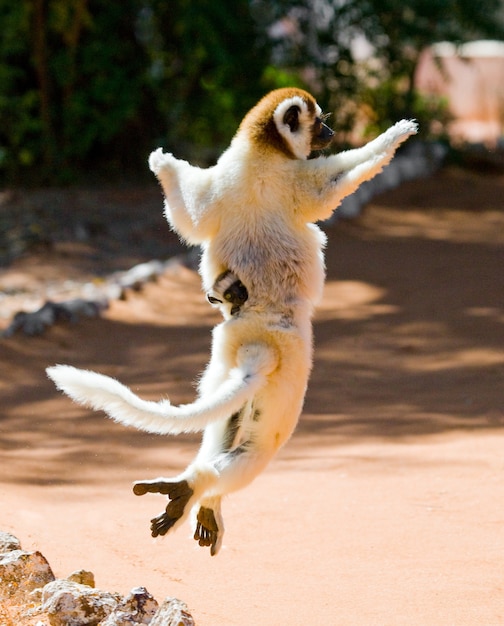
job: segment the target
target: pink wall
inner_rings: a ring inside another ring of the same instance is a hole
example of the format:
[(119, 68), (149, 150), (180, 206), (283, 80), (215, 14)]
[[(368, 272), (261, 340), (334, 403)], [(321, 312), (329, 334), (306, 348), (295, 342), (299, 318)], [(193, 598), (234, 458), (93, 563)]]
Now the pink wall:
[(493, 146), (504, 134), (504, 42), (490, 41), (480, 41), (463, 45), (457, 48), (452, 44), (446, 43), (437, 44), (423, 52), (418, 67), (416, 77), (416, 86), (421, 93), (442, 96), (448, 99), (449, 109), (455, 120), (449, 124), (448, 131), (455, 139), (472, 142), (483, 142)]

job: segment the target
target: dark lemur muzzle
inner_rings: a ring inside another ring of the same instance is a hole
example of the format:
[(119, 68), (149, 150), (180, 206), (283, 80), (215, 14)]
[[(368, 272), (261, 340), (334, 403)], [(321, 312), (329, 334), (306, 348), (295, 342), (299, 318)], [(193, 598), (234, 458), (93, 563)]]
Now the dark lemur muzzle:
[(312, 145), (312, 149), (317, 150), (325, 148), (331, 143), (334, 136), (334, 131), (324, 123), (322, 123), (319, 132), (313, 139)]

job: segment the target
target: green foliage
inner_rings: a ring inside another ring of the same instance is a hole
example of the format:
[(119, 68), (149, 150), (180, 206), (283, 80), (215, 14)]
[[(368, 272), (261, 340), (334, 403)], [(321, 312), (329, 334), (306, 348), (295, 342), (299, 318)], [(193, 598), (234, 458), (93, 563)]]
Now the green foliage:
[(4, 35), (0, 41), (0, 178), (10, 184), (71, 182), (86, 173), (99, 171), (117, 176), (124, 175), (124, 169), (145, 170), (146, 154), (160, 144), (185, 155), (210, 147), (208, 159), (213, 158), (229, 140), (242, 114), (272, 82), (271, 76), (261, 79), (268, 58), (256, 41), (256, 33), (246, 0), (123, 0), (116, 2), (100, 0), (0, 0), (0, 18)]
[(165, 118), (160, 128), (164, 132), (159, 138), (162, 143), (189, 155), (196, 148), (198, 155), (211, 160), (227, 145), (242, 115), (264, 90), (263, 71), (267, 63), (266, 49), (257, 41), (255, 26), (250, 14), (247, 0), (181, 0), (174, 2), (151, 0), (144, 8), (140, 16), (142, 39), (150, 57), (150, 85), (156, 96), (156, 103)]
[(143, 94), (142, 73), (146, 57), (134, 37), (134, 18), (138, 9), (137, 0), (122, 0), (121, 4), (100, 0), (22, 0), (16, 3), (0, 0), (0, 14), (5, 35), (0, 50), (0, 73), (2, 77), (0, 97), (0, 169), (6, 180), (17, 182), (27, 175), (35, 182), (61, 182), (72, 178), (79, 169), (85, 167), (99, 147), (107, 145), (136, 113)]

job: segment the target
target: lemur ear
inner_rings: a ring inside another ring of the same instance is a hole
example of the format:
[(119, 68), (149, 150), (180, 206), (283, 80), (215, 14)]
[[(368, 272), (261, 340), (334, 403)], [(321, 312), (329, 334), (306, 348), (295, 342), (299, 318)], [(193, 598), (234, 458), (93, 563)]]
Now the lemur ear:
[(300, 108), (296, 105), (292, 105), (285, 113), (283, 119), (283, 123), (289, 126), (291, 132), (293, 133), (297, 131), (299, 127), (299, 120)]

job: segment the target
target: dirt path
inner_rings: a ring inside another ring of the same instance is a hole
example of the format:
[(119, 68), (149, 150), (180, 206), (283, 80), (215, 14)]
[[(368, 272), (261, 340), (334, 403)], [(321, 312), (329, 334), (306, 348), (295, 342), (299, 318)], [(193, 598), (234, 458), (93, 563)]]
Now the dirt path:
[[(0, 340), (0, 459), (0, 528), (18, 535), (25, 548), (41, 549), (60, 577), (82, 566), (95, 572), (98, 587), (124, 592), (143, 584), (159, 599), (171, 594), (187, 602), (198, 626), (304, 625), (317, 623), (350, 626), (498, 626), (504, 621), (504, 180), (452, 171), (383, 196), (358, 221), (329, 228), (328, 283), (315, 324), (315, 363), (302, 420), (293, 438), (261, 477), (225, 502), (226, 533), (223, 551), (214, 559), (192, 541), (187, 527), (157, 543), (149, 537), (148, 520), (164, 506), (159, 496), (134, 497), (131, 491), (132, 480), (176, 473), (193, 457), (199, 443), (196, 437), (160, 438), (124, 428), (59, 396), (44, 375), (44, 366), (62, 361), (117, 376), (147, 398), (169, 394), (174, 402), (190, 402), (194, 392), (192, 383), (208, 358), (211, 326), (219, 319), (203, 299), (196, 274), (180, 267), (122, 302), (115, 302), (101, 320), (87, 320), (75, 326), (55, 326), (43, 337)], [(44, 261), (37, 257), (10, 269), (28, 274)], [(65, 276), (65, 259), (51, 258), (52, 271)]]

